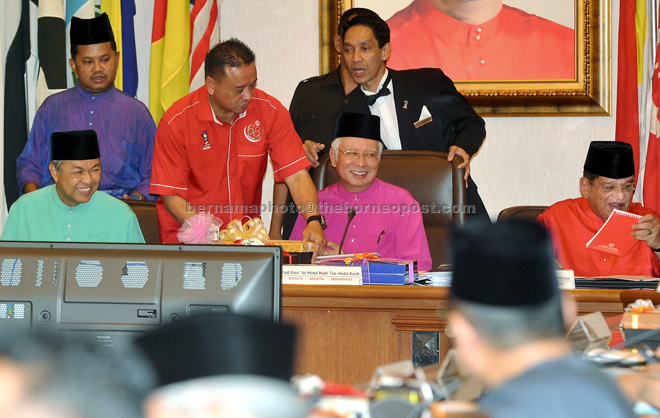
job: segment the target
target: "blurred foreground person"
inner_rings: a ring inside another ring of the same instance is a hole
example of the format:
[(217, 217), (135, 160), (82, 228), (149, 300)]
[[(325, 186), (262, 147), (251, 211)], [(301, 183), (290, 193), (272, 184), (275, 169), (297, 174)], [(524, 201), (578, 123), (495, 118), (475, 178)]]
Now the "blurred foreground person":
[(159, 389), (150, 396), (145, 405), (145, 418), (295, 418), (308, 416), (309, 406), (298, 398), (295, 392), (289, 384), (280, 380), (271, 378), (245, 375), (230, 375), (226, 376), (202, 378), (166, 386)]
[(564, 337), (565, 327), (561, 296), (554, 270), (552, 249), (548, 233), (539, 224), (523, 222), (501, 222), (494, 224), (469, 224), (453, 233), (453, 272), (449, 325), (454, 335), (454, 342), (458, 359), (468, 373), (483, 382), (487, 389), (478, 402), (482, 411), (492, 418), (543, 417), (633, 417), (632, 407), (617, 388), (614, 382), (591, 365), (573, 356)]
[(154, 386), (155, 378), (151, 368), (141, 354), (128, 348), (108, 348), (94, 341), (85, 341), (77, 335), (38, 333), (34, 332), (1, 339), (0, 344), (0, 418), (141, 418), (144, 399)]
[(660, 363), (646, 364), (645, 373), (640, 373), (634, 372), (621, 375), (617, 379), (617, 383), (623, 392), (631, 402), (646, 402), (660, 411)]
[(156, 370), (161, 386), (199, 378), (223, 375), (258, 375), (287, 381), (292, 377), (295, 341), (295, 327), (284, 324), (276, 324), (272, 320), (237, 314), (225, 313), (221, 314), (200, 314), (189, 316), (155, 329), (136, 338), (135, 343), (144, 351)]

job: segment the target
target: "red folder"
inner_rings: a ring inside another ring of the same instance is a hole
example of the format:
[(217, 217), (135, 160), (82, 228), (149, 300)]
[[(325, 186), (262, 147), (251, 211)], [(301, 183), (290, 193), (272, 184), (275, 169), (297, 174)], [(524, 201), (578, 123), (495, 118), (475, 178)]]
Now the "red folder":
[(587, 248), (609, 254), (620, 256), (625, 256), (639, 241), (632, 236), (632, 225), (638, 222), (642, 216), (614, 209), (602, 227), (586, 245)]

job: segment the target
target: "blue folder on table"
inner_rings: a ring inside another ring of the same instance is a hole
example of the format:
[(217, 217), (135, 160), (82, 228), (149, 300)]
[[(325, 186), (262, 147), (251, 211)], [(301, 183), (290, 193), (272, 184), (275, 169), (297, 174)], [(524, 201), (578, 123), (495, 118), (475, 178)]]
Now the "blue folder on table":
[(411, 260), (385, 259), (382, 258), (377, 260), (368, 260), (362, 263), (363, 284), (401, 285), (414, 282), (415, 277), (415, 269), (416, 261)]
[[(352, 261), (350, 265), (360, 265), (362, 268), (362, 274), (363, 284), (396, 285), (402, 285), (412, 283), (416, 277), (416, 260), (409, 260), (386, 258), (364, 258)], [(346, 264), (345, 260), (356, 255), (353, 254), (338, 256), (324, 256), (317, 259), (322, 264)]]

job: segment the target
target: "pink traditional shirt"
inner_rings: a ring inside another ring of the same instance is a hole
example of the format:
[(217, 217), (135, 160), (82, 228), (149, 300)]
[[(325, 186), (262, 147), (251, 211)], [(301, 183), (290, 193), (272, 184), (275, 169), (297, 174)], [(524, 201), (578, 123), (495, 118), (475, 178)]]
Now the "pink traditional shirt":
[[(342, 251), (346, 253), (377, 252), (384, 258), (392, 258), (417, 260), (418, 271), (429, 271), (432, 267), (432, 261), (426, 236), (419, 204), (407, 190), (377, 179), (367, 190), (357, 193), (348, 192), (338, 183), (319, 191), (320, 212), (326, 217), (328, 227), (325, 232), (327, 240), (339, 244), (347, 223), (349, 210), (352, 206), (357, 211), (348, 229)], [(306, 225), (304, 218), (300, 214), (290, 237), (293, 240), (301, 240), (303, 230)]]

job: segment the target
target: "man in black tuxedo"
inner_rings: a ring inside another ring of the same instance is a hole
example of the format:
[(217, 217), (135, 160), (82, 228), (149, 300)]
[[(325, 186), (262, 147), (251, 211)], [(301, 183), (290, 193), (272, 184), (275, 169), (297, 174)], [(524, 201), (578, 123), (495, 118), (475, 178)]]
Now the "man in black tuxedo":
[[(362, 94), (358, 86), (353, 80), (346, 66), (341, 65), (327, 74), (306, 79), (300, 82), (294, 93), (289, 109), (294, 127), (303, 142), (304, 150), (312, 165), (310, 176), (318, 165), (318, 156), (329, 152), (331, 144), (334, 140), (334, 129), (338, 116), (350, 101), (361, 98)], [(274, 182), (273, 203), (278, 206), (286, 204), (289, 210), (285, 213), (277, 211), (272, 214), (270, 233), (270, 239), (288, 239), (298, 216), (298, 212), (292, 209), (292, 199), (284, 182)], [(337, 54), (341, 53), (344, 32), (348, 21), (356, 16), (367, 15), (378, 17), (376, 13), (371, 10), (363, 8), (353, 8), (344, 12), (340, 18), (336, 34), (334, 36), (334, 46)]]
[(349, 21), (343, 36), (342, 61), (350, 71), (353, 79), (362, 89), (364, 96), (349, 103), (344, 111), (368, 112), (381, 117), (381, 130), (384, 143), (388, 149), (430, 150), (450, 153), (447, 159), (452, 160), (456, 154), (464, 159), (462, 166), (466, 168), (467, 194), (467, 204), (475, 206), (475, 213), (467, 216), (488, 216), (485, 207), (469, 174), (470, 159), (479, 149), (485, 137), (485, 123), (472, 108), (465, 97), (457, 91), (452, 81), (439, 69), (428, 68), (399, 71), (388, 69), (386, 63), (391, 51), (389, 26), (378, 16), (357, 16)]
[[(471, 157), (478, 151), (485, 137), (485, 122), (476, 113), (465, 98), (455, 88), (452, 81), (439, 69), (430, 68), (400, 71), (388, 69), (386, 63), (391, 51), (389, 26), (375, 13), (369, 10), (360, 9), (353, 15), (350, 9), (343, 15), (338, 30), (341, 40), (335, 38), (335, 47), (341, 55), (341, 66), (329, 74), (302, 81), (296, 90), (290, 108), (294, 125), (304, 143), (304, 149), (313, 167), (317, 167), (320, 156), (329, 146), (332, 140), (332, 128), (341, 112), (371, 113), (381, 117), (381, 130), (386, 149), (423, 150), (448, 152), (450, 161), (457, 154), (463, 157), (467, 184), (467, 206), (474, 206), (474, 212), (468, 212), (468, 219), (479, 217), (488, 218), (487, 211), (469, 174)], [(288, 238), (296, 217), (274, 212), (270, 232), (271, 238)], [(273, 201), (275, 205), (284, 205), (286, 197), (281, 185), (276, 184)], [(354, 90), (344, 91), (354, 83), (361, 87), (362, 92)], [(375, 96), (375, 103), (369, 106), (368, 96)], [(348, 80), (348, 71), (353, 83)], [(280, 234), (284, 222), (284, 233)], [(388, 89), (380, 89), (383, 84)]]

